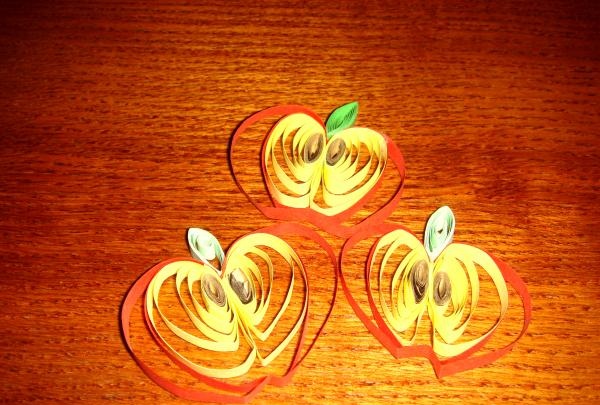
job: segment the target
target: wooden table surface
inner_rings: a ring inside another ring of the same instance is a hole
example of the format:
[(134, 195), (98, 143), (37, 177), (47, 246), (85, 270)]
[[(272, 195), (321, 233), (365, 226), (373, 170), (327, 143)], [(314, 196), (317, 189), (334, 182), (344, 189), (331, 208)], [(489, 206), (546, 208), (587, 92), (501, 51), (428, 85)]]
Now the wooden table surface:
[[(310, 2), (259, 2), (203, 4), (101, 1), (3, 3), (0, 13), (0, 273), (0, 399), (9, 403), (173, 403), (181, 401), (148, 380), (126, 349), (119, 328), (119, 309), (129, 287), (150, 266), (169, 257), (186, 256), (185, 230), (194, 225), (210, 230), (227, 246), (238, 237), (275, 222), (262, 216), (238, 191), (229, 168), (227, 151), (233, 129), (251, 113), (279, 104), (302, 104), (326, 117), (333, 108), (353, 100), (361, 102), (358, 124), (386, 133), (405, 154), (407, 174), (403, 197), (389, 221), (401, 223), (420, 233), (429, 214), (440, 205), (450, 204), (457, 218), (456, 240), (482, 247), (512, 265), (527, 284), (533, 303), (533, 323), (512, 352), (489, 366), (439, 379), (424, 359), (394, 359), (362, 325), (340, 290), (324, 332), (288, 387), (267, 386), (252, 403), (399, 403), (600, 402), (600, 348), (598, 307), (600, 295), (600, 105), (600, 9), (597, 2), (549, 1), (509, 2)], [(327, 310), (334, 280), (330, 272), (320, 278), (313, 267), (311, 291), (316, 318)], [(159, 356), (154, 363), (166, 377), (178, 378), (182, 374)], [(344, 240), (320, 231), (338, 254)], [(258, 168), (249, 155), (236, 163), (251, 170)], [(511, 308), (520, 311), (519, 300), (511, 300)]]

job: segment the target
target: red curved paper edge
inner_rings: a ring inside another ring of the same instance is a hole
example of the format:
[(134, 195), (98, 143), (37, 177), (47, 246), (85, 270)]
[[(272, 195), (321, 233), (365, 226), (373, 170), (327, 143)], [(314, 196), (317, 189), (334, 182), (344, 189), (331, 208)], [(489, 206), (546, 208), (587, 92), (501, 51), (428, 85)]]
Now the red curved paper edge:
[[(299, 340), (295, 354), (286, 373), (282, 376), (274, 375), (267, 375), (248, 382), (235, 385), (197, 372), (178, 359), (158, 336), (156, 331), (150, 326), (147, 311), (143, 310), (147, 328), (152, 335), (155, 341), (168, 356), (181, 368), (204, 383), (227, 393), (212, 392), (185, 388), (159, 375), (152, 367), (148, 366), (132, 348), (130, 337), (130, 320), (132, 311), (137, 301), (143, 297), (149, 284), (155, 275), (165, 266), (176, 261), (186, 261), (202, 263), (194, 259), (187, 257), (179, 257), (166, 260), (154, 266), (141, 276), (132, 286), (125, 297), (121, 310), (120, 320), (124, 340), (127, 348), (138, 365), (151, 380), (164, 389), (181, 398), (190, 400), (223, 403), (246, 403), (250, 401), (268, 384), (279, 386), (288, 384), (302, 362), (312, 349), (322, 332), (332, 312), (336, 296), (338, 275), (337, 260), (332, 248), (326, 240), (314, 231), (302, 225), (291, 223), (279, 223), (257, 230), (251, 233), (268, 233), (278, 236), (292, 235), (307, 238), (319, 244), (326, 252), (332, 264), (334, 272), (334, 285), (332, 303), (322, 324), (317, 331), (312, 342), (303, 354), (301, 349), (304, 343), (309, 317), (310, 308), (307, 308), (306, 317), (300, 333)], [(308, 300), (310, 291), (307, 277), (306, 293)]]
[(365, 278), (368, 301), (375, 323), (368, 316), (354, 299), (343, 276), (342, 267), (343, 261), (347, 253), (360, 241), (369, 237), (385, 234), (398, 229), (402, 229), (414, 235), (411, 231), (402, 225), (386, 223), (381, 223), (361, 230), (347, 240), (342, 249), (338, 268), (340, 272), (339, 279), (345, 295), (351, 307), (362, 322), (371, 333), (395, 358), (418, 357), (427, 358), (431, 363), (438, 378), (486, 365), (498, 359), (510, 351), (518, 340), (525, 334), (531, 319), (532, 305), (531, 300), (525, 284), (515, 271), (506, 263), (488, 253), (498, 266), (505, 281), (513, 287), (521, 299), (524, 311), (523, 325), (520, 334), (508, 345), (483, 355), (473, 356), (491, 337), (493, 333), (474, 346), (459, 355), (441, 360), (435, 353), (431, 347), (426, 345), (403, 346), (390, 329), (377, 308), (371, 293), (370, 276), (370, 263), (375, 250), (376, 242), (371, 249), (365, 267)]
[(399, 149), (390, 138), (382, 134), (386, 142), (389, 159), (394, 162), (400, 176), (399, 184), (393, 195), (387, 203), (377, 211), (354, 226), (344, 226), (342, 223), (353, 215), (373, 197), (381, 185), (381, 180), (352, 207), (336, 215), (328, 216), (317, 212), (310, 208), (292, 208), (283, 205), (274, 200), (268, 183), (264, 177), (267, 175), (264, 159), (262, 159), (268, 136), (265, 139), (261, 148), (261, 165), (264, 183), (272, 202), (271, 206), (261, 204), (253, 199), (238, 180), (233, 159), (234, 148), (240, 138), (249, 127), (265, 118), (280, 117), (295, 113), (303, 113), (310, 116), (323, 126), (323, 122), (319, 116), (311, 110), (303, 106), (297, 105), (283, 105), (269, 108), (255, 113), (242, 122), (235, 131), (232, 137), (229, 150), (229, 160), (234, 180), (239, 189), (254, 206), (268, 218), (283, 220), (305, 220), (333, 235), (344, 238), (348, 238), (359, 230), (374, 224), (382, 222), (391, 215), (400, 200), (405, 178), (405, 166), (403, 156)]

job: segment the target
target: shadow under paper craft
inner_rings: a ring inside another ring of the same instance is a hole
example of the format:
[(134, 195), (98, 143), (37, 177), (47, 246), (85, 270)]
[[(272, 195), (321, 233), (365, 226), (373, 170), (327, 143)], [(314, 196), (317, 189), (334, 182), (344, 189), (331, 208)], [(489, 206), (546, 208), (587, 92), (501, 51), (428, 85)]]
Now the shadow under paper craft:
[[(341, 255), (340, 280), (347, 299), (357, 315), (369, 330), (396, 358), (409, 357), (424, 357), (430, 360), (439, 378), (458, 372), (486, 365), (506, 354), (526, 331), (531, 317), (531, 301), (525, 285), (515, 271), (502, 261), (473, 246), (453, 242), (455, 219), (451, 209), (445, 206), (437, 210), (430, 218), (426, 226), (423, 243), (411, 232), (402, 226), (385, 223), (356, 234), (345, 243)], [(372, 247), (366, 263), (364, 277), (366, 289), (366, 297), (372, 316), (368, 316), (357, 301), (357, 293), (352, 293), (343, 273), (350, 274), (344, 264), (350, 250), (358, 243), (374, 235), (381, 235)], [(521, 332), (511, 341), (502, 347), (479, 352), (501, 325), (509, 308), (509, 296), (508, 285), (513, 287), (523, 303), (523, 316)], [(430, 344), (416, 344), (419, 327), (426, 314), (431, 324)], [(477, 317), (482, 301), (488, 303), (487, 313), (496, 313), (496, 319), (490, 324), (485, 318)], [(485, 283), (487, 294), (481, 293)]]
[[(241, 124), (234, 133), (230, 148), (230, 162), (235, 180), (239, 188), (260, 211), (269, 218), (285, 220), (306, 220), (330, 233), (342, 237), (348, 237), (359, 228), (382, 221), (388, 217), (399, 202), (405, 174), (404, 161), (401, 152), (387, 136), (367, 128), (353, 126), (358, 114), (358, 103), (353, 102), (334, 110), (325, 124), (316, 113), (303, 106), (282, 106), (270, 108), (252, 115)], [(236, 163), (236, 147), (251, 128), (269, 120), (277, 119), (264, 138), (260, 152), (261, 175), (269, 197), (269, 202), (260, 202), (257, 197), (257, 190), (249, 188), (248, 181), (240, 179), (240, 169)], [(396, 171), (389, 177), (396, 183), (395, 188), (386, 194), (386, 202), (375, 207), (364, 207), (375, 196), (382, 183), (384, 172), (388, 172), (391, 161)], [(355, 219), (355, 214), (361, 209), (367, 208), (368, 216)], [(354, 221), (354, 225), (344, 225), (347, 220)]]
[[(122, 307), (121, 324), (128, 349), (143, 371), (156, 383), (173, 394), (186, 399), (214, 402), (248, 402), (267, 384), (286, 385), (318, 338), (331, 312), (331, 306), (315, 335), (307, 336), (309, 316), (309, 291), (307, 270), (300, 256), (283, 237), (290, 236), (314, 242), (314, 248), (325, 250), (324, 259), (332, 265), (333, 274), (337, 274), (336, 258), (329, 244), (314, 231), (298, 224), (277, 224), (240, 237), (225, 253), (214, 236), (203, 229), (189, 228), (188, 242), (192, 258), (177, 258), (163, 261), (146, 272), (130, 289)], [(132, 347), (130, 325), (133, 306), (142, 298), (145, 324), (157, 345), (168, 355), (172, 362), (206, 385), (208, 389), (191, 388), (162, 377)], [(284, 362), (276, 373), (266, 367), (276, 361)], [(247, 375), (252, 370), (258, 377), (235, 379)], [(256, 370), (265, 367), (264, 373)]]

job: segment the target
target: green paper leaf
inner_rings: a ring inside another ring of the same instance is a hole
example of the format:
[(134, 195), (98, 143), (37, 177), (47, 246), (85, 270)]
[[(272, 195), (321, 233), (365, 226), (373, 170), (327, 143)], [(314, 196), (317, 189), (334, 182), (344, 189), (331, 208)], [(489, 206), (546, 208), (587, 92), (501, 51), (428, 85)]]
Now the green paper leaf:
[(355, 101), (344, 105), (334, 110), (327, 119), (326, 126), (327, 138), (329, 139), (336, 133), (347, 128), (351, 127), (354, 123), (357, 117), (358, 113), (358, 102)]
[(452, 210), (447, 206), (442, 206), (431, 215), (427, 223), (424, 235), (424, 246), (431, 261), (434, 261), (451, 242), (454, 234), (455, 224), (455, 219)]
[(192, 257), (215, 269), (219, 274), (221, 273), (220, 269), (215, 268), (210, 262), (216, 258), (221, 264), (224, 260), (224, 252), (215, 236), (214, 236), (208, 231), (198, 228), (189, 228), (187, 234), (188, 244)]

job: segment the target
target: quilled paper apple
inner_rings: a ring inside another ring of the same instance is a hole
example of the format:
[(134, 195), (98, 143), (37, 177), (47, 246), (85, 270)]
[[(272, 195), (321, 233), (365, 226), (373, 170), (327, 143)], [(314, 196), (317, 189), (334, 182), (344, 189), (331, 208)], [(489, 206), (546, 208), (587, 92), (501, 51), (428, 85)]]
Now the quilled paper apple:
[[(374, 336), (397, 358), (419, 356), (428, 358), (439, 377), (485, 365), (497, 359), (509, 351), (526, 330), (531, 317), (531, 302), (525, 285), (513, 269), (500, 260), (473, 246), (451, 242), (454, 234), (455, 219), (451, 209), (445, 206), (437, 210), (427, 222), (423, 244), (407, 229), (399, 225), (382, 224), (369, 231), (381, 235), (371, 249), (365, 268), (365, 278), (366, 292), (372, 317), (368, 316), (354, 298), (342, 274), (341, 281), (346, 296), (357, 315)], [(491, 337), (502, 321), (509, 306), (507, 285), (511, 285), (522, 300), (524, 311), (523, 325), (520, 334), (507, 346), (478, 355), (474, 355)], [(484, 276), (490, 279), (494, 286), (498, 310), (498, 318), (484, 333), (474, 336), (465, 337), (481, 298), (479, 278)], [(420, 322), (426, 312), (432, 325), (431, 345), (416, 345), (415, 340)], [(340, 273), (344, 259), (355, 244), (371, 235), (367, 232), (360, 232), (347, 241), (342, 251)], [(374, 271), (379, 287), (374, 298), (371, 282), (371, 275)], [(392, 260), (392, 256), (402, 251), (399, 258)]]
[[(288, 220), (306, 220), (335, 235), (348, 237), (360, 227), (381, 221), (389, 216), (399, 201), (404, 178), (404, 163), (402, 154), (389, 138), (371, 129), (353, 126), (358, 114), (358, 102), (353, 102), (334, 110), (325, 124), (313, 111), (301, 106), (284, 106), (267, 109), (251, 116), (241, 124), (234, 134), (230, 150), (230, 159), (235, 179), (240, 189), (261, 212), (270, 218)], [(239, 139), (249, 127), (262, 120), (274, 117), (280, 118), (267, 133), (261, 151), (262, 176), (273, 205), (269, 206), (258, 203), (239, 181), (236, 174), (233, 150)], [(380, 208), (355, 226), (345, 226), (341, 224), (350, 218), (374, 196), (381, 182), (383, 174), (389, 160), (393, 161), (397, 171), (398, 186), (391, 198)]]
[[(305, 345), (309, 307), (308, 277), (301, 258), (281, 236), (294, 235), (310, 239), (322, 247), (337, 273), (335, 255), (327, 242), (312, 230), (296, 224), (278, 224), (252, 233), (238, 239), (225, 254), (216, 238), (204, 229), (191, 228), (188, 232), (188, 241), (192, 258), (176, 258), (159, 263), (143, 275), (130, 290), (123, 304), (121, 322), (128, 349), (145, 373), (159, 385), (174, 394), (187, 399), (216, 402), (246, 402), (256, 395), (266, 384), (283, 385), (288, 382), (316, 340), (327, 320), (329, 312), (310, 346)], [(156, 343), (178, 366), (214, 389), (205, 391), (186, 388), (162, 377), (139, 357), (131, 346), (129, 327), (132, 307), (144, 295), (144, 313), (145, 323)], [(250, 381), (237, 384), (227, 382), (227, 379), (243, 376), (254, 368), (266, 367), (286, 350), (290, 351), (290, 362), (283, 375), (268, 374)], [(161, 304), (161, 294), (170, 293), (166, 283), (174, 278), (181, 315), (177, 321), (169, 316)], [(176, 348), (180, 342), (212, 354), (204, 361), (193, 360)], [(228, 362), (243, 344), (247, 349), (236, 364), (228, 367), (214, 366), (214, 356), (219, 355)], [(275, 288), (285, 289), (278, 302), (274, 297)], [(290, 314), (291, 305), (297, 308)], [(285, 272), (285, 281), (280, 281)]]

